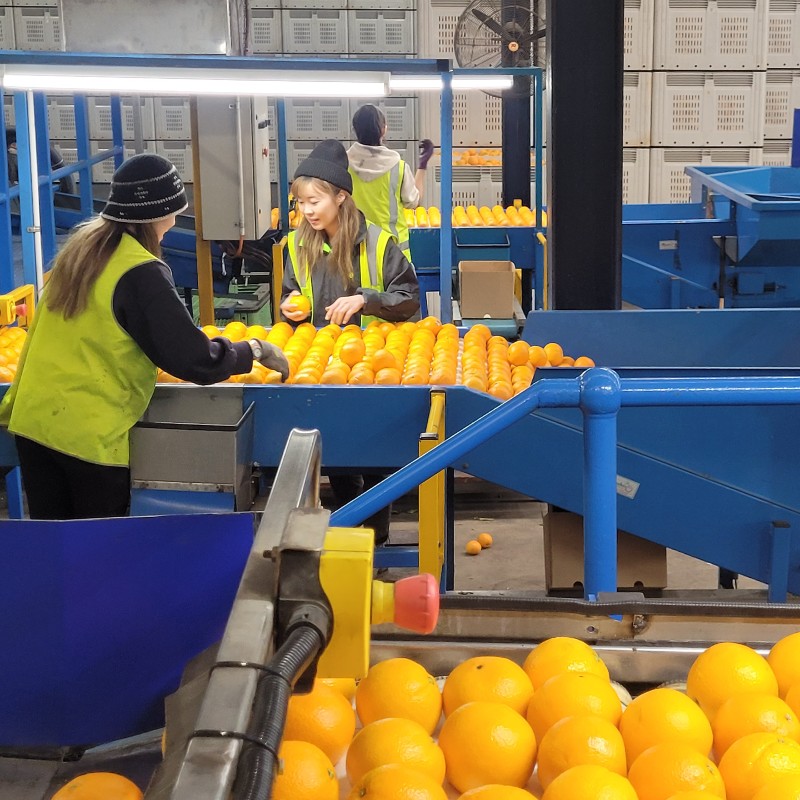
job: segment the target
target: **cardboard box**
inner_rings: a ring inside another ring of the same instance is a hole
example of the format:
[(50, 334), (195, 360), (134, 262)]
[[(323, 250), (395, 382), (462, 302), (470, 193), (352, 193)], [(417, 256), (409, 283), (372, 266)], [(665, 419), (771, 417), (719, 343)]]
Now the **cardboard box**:
[[(547, 591), (554, 590), (583, 588), (583, 516), (549, 506), (543, 519), (544, 541), (545, 580)], [(617, 564), (618, 589), (643, 589), (664, 588), (667, 584), (666, 548), (623, 531), (618, 531), (617, 546), (618, 559)]]
[(462, 319), (480, 319), (487, 316), (499, 319), (509, 319), (513, 317), (514, 283), (515, 267), (512, 261), (460, 261), (458, 265), (460, 294), (460, 307)]

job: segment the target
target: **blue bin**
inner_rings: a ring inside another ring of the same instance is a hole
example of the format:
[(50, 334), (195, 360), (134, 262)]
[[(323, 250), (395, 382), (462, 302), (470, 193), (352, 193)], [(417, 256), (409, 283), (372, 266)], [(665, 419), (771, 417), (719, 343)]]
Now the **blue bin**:
[(509, 235), (501, 228), (461, 228), (454, 231), (454, 261), (456, 266), (460, 261), (511, 261), (510, 255), (511, 249)]

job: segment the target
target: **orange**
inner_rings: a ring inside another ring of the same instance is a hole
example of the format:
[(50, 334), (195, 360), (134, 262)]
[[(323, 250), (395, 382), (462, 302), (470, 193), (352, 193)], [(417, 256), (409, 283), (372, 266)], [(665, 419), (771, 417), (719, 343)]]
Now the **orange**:
[(559, 366), (564, 367), (569, 367), (573, 366), (575, 362), (573, 358), (565, 355), (560, 362)]
[(437, 334), (443, 324), (434, 316), (429, 316), (417, 322), (417, 329), (426, 329), (435, 334)]
[(288, 305), (289, 311), (300, 311), (306, 314), (309, 314), (311, 310), (311, 304), (308, 298), (301, 294), (293, 296), (289, 301)]
[(391, 332), (396, 331), (395, 324), (391, 322), (386, 321), (380, 323), (378, 327), (379, 330), (385, 339)]
[(320, 684), (339, 692), (349, 701), (352, 703), (355, 696), (356, 686), (356, 681), (352, 678), (317, 678), (314, 683), (315, 687)]
[(295, 694), (290, 697), (284, 733), (284, 739), (308, 742), (320, 748), (334, 764), (343, 756), (355, 732), (355, 714), (349, 701), (339, 692), (326, 686), (315, 684), (313, 690), (306, 694)]
[(732, 744), (720, 760), (719, 769), (725, 782), (728, 800), (752, 800), (753, 795), (770, 781), (785, 774), (800, 775), (800, 745), (796, 742), (773, 733), (755, 733), (745, 736)]
[(553, 637), (542, 642), (530, 652), (522, 666), (536, 690), (550, 678), (565, 671), (592, 673), (609, 680), (609, 673), (607, 667), (597, 654), (587, 643), (573, 637)]
[(488, 392), (494, 397), (499, 400), (504, 401), (511, 399), (514, 395), (513, 388), (507, 381), (499, 381), (489, 386)]
[(268, 335), (267, 329), (263, 325), (257, 324), (255, 325), (248, 326), (244, 338), (248, 339), (255, 338), (265, 340)]
[(544, 348), (534, 345), (529, 348), (529, 363), (534, 367), (542, 367), (548, 365), (548, 358)]
[(439, 735), (439, 745), (444, 753), (447, 766), (447, 777), (452, 786), (462, 793), (487, 784), (496, 783), (512, 785), (520, 788), (526, 785), (532, 773), (536, 755), (536, 741), (532, 730), (523, 717), (505, 704), (490, 702), (471, 702), (459, 707), (445, 720)]
[(234, 342), (240, 341), (244, 339), (247, 333), (247, 327), (242, 321), (232, 321), (226, 325), (222, 332), (222, 335)]
[(521, 667), (509, 659), (495, 656), (481, 656), (468, 659), (455, 667), (446, 679), (442, 693), (445, 716), (449, 716), (460, 706), (473, 701), (495, 702), (505, 704), (520, 714), (524, 715), (533, 692), (533, 688), (529, 679)]
[(348, 374), (343, 370), (330, 367), (323, 372), (320, 381), (321, 384), (329, 384), (344, 385), (348, 383)]
[(457, 327), (451, 323), (446, 323), (442, 325), (437, 334), (437, 339), (443, 339), (445, 338), (452, 339), (458, 342), (459, 338), (459, 332)]
[(491, 534), (487, 533), (482, 533), (478, 535), (477, 539), (480, 544), (482, 548), (486, 548), (487, 549), (491, 547), (493, 543), (493, 538)]
[(397, 361), (394, 355), (386, 349), (380, 349), (372, 356), (372, 368), (376, 373), (383, 369), (390, 368), (397, 369), (398, 367)]
[(558, 366), (561, 362), (564, 356), (563, 348), (558, 344), (554, 342), (546, 344), (543, 348), (551, 366)]
[(316, 746), (307, 742), (288, 740), (284, 739), (280, 747), (278, 755), (281, 767), (275, 776), (271, 796), (272, 800), (339, 800), (339, 786), (334, 767), (329, 758)]
[(508, 360), (512, 365), (519, 366), (529, 363), (529, 345), (523, 341), (517, 341), (510, 345), (507, 352)]
[(595, 367), (595, 362), (590, 358), (585, 356), (581, 356), (576, 358), (574, 362), (574, 367)]
[(476, 555), (480, 553), (483, 548), (477, 540), (471, 540), (466, 543), (465, 550), (466, 554), (471, 555)]
[(696, 700), (712, 722), (716, 713), (725, 700), (736, 694), (749, 693), (778, 695), (778, 683), (766, 659), (752, 649), (742, 644), (729, 642), (714, 644), (698, 656), (690, 668), (687, 679), (687, 693), (690, 698)]
[(726, 789), (719, 769), (708, 757), (687, 744), (680, 742), (667, 742), (653, 746), (645, 751), (632, 763), (628, 776), (630, 782), (636, 791), (640, 800), (665, 800), (680, 791), (697, 790), (706, 792), (711, 796), (726, 798)]
[(210, 339), (216, 337), (220, 335), (220, 330), (214, 325), (204, 325), (201, 329), (204, 334)]
[(401, 381), (401, 372), (396, 368), (385, 368), (377, 371), (375, 374), (374, 382), (379, 385), (399, 385)]
[(365, 367), (362, 369), (353, 368), (348, 379), (348, 383), (352, 385), (370, 385), (374, 383), (375, 376), (373, 371), (369, 367)]
[[(13, 382), (15, 373), (11, 370), (10, 370), (8, 366), (3, 366), (5, 367), (0, 367), (0, 383), (9, 383)], [(164, 372), (161, 377), (162, 383), (165, 374)]]
[(265, 373), (254, 366), (249, 373), (246, 373), (240, 376), (242, 383), (251, 384), (261, 384), (265, 383)]
[(492, 336), (491, 330), (486, 325), (482, 323), (478, 323), (470, 327), (468, 334), (479, 336), (483, 338), (484, 342), (488, 342), (488, 341)]
[(709, 800), (714, 797), (714, 795), (710, 795), (709, 792), (701, 790), (692, 790), (688, 791), (681, 791), (671, 796), (668, 800)]
[(77, 777), (71, 780), (53, 795), (52, 800), (142, 800), (143, 794), (141, 790), (128, 779), (118, 774), (106, 772), (91, 772)]
[(729, 698), (719, 709), (714, 719), (713, 725), (715, 753), (718, 760), (735, 741), (749, 734), (759, 732), (770, 732), (800, 742), (800, 720), (785, 701), (773, 695), (741, 694)]
[(445, 758), (443, 752), (421, 725), (411, 720), (396, 718), (387, 718), (370, 723), (359, 731), (354, 738), (348, 750), (346, 758), (346, 771), (352, 785), (354, 784), (370, 771), (385, 764), (398, 764), (422, 772), (442, 784), (445, 776)]
[(385, 718), (396, 717), (413, 720), (418, 723), (431, 735), (435, 729), (441, 716), (442, 704), (441, 694), (435, 679), (419, 664), (407, 658), (394, 658), (377, 663), (370, 668), (366, 677), (362, 679), (357, 688), (355, 698), (358, 715), (364, 725)]
[(753, 800), (800, 800), (800, 776), (796, 775), (785, 775), (771, 780), (763, 785), (759, 791), (754, 795)]
[(353, 337), (347, 340), (342, 346), (339, 352), (339, 358), (345, 363), (352, 367), (357, 363), (363, 359), (366, 349), (364, 342), (360, 339)]
[(597, 715), (616, 725), (621, 717), (621, 703), (616, 693), (608, 680), (589, 673), (565, 672), (551, 678), (535, 691), (527, 712), (527, 717), (539, 742), (555, 723), (567, 717), (578, 715)]
[(562, 720), (552, 726), (539, 743), (538, 758), (538, 777), (541, 785), (545, 790), (556, 777), (572, 767), (587, 764), (603, 766), (613, 772), (623, 776), (627, 776), (627, 764), (623, 739), (618, 729), (608, 720), (592, 716), (574, 716)]
[(368, 772), (353, 786), (347, 800), (360, 800), (364, 797), (368, 800), (447, 800), (447, 796), (442, 786), (429, 776), (404, 766), (393, 764), (379, 767)]
[(473, 374), (467, 374), (462, 380), (462, 385), (470, 389), (477, 391), (486, 392), (488, 388), (486, 381), (478, 376)]
[(572, 768), (563, 773), (552, 782), (542, 796), (542, 800), (639, 800), (635, 791), (630, 782), (625, 778), (603, 767), (594, 765), (581, 765)]
[(682, 692), (672, 688), (657, 688), (641, 694), (632, 701), (623, 712), (618, 725), (625, 744), (629, 766), (640, 754), (650, 747), (667, 742), (682, 742), (691, 746), (704, 755), (708, 755), (711, 749), (713, 738), (711, 725), (699, 706)]
[(800, 683), (800, 632), (788, 635), (777, 642), (770, 651), (767, 660), (777, 679), (780, 697), (785, 698), (790, 687), (796, 683)]
[(490, 784), (471, 790), (461, 795), (459, 800), (537, 800), (537, 798), (529, 792), (523, 789), (512, 786), (496, 784)]

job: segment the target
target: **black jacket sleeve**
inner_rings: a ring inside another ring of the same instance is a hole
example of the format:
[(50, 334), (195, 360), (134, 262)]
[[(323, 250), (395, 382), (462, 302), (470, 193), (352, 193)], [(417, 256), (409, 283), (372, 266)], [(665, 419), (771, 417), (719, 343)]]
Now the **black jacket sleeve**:
[(178, 294), (169, 268), (161, 262), (154, 261), (132, 268), (119, 281), (113, 294), (113, 312), (119, 324), (139, 346), (153, 363), (173, 376), (189, 382), (206, 385), (226, 380), (231, 375), (250, 372), (252, 366), (252, 352), (247, 342), (232, 343), (223, 336), (209, 340), (203, 332), (196, 327), (187, 309)]
[(413, 266), (392, 238), (387, 245), (384, 256), (383, 271), (384, 291), (380, 292), (367, 288), (361, 288), (356, 291), (365, 297), (365, 306), (361, 314), (395, 322), (408, 320), (416, 315), (420, 308), (419, 283)]

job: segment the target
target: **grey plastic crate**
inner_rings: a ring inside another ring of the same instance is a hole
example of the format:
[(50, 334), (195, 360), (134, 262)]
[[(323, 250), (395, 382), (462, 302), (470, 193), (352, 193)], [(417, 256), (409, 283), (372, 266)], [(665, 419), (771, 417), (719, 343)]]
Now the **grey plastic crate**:
[[(296, 169), (301, 161), (309, 156), (311, 152), (321, 141), (287, 141), (287, 151), (288, 173), (291, 179)], [(353, 143), (348, 140), (342, 140), (341, 142), (346, 150)]]
[(0, 48), (10, 50), (15, 48), (15, 39), (14, 24), (13, 9), (9, 7), (0, 7)]
[(347, 13), (344, 9), (339, 10), (327, 8), (323, 9), (296, 9), (284, 8), (282, 14), (282, 28), (284, 45), (284, 51), (289, 54), (325, 54), (340, 55), (348, 52)]
[(306, 140), (322, 140), (332, 138), (341, 139), (350, 137), (350, 117), (348, 100), (343, 98), (324, 98), (320, 99), (302, 98), (286, 100), (286, 113), (287, 139)]
[[(108, 97), (89, 97), (88, 102), (90, 134), (91, 139), (110, 139), (112, 135), (112, 118), (110, 101)], [(154, 105), (154, 99), (149, 98), (140, 98), (140, 114), (143, 140), (155, 140)], [(134, 139), (134, 108), (131, 98), (125, 98), (122, 103), (122, 127), (124, 139)]]
[(185, 140), (191, 138), (190, 113), (190, 103), (188, 98), (168, 97), (155, 98), (154, 110), (156, 138), (160, 140)]
[(354, 9), (348, 10), (348, 26), (349, 52), (359, 54), (411, 54), (415, 52), (415, 34), (416, 12), (409, 10), (393, 10), (381, 8), (368, 10)]
[(351, 120), (359, 107), (367, 103), (371, 103), (379, 107), (385, 115), (388, 127), (387, 136), (392, 139), (415, 139), (419, 138), (417, 127), (417, 98), (413, 97), (393, 97), (368, 99), (354, 98), (350, 100), (350, 116)]
[(281, 10), (272, 8), (251, 8), (252, 42), (253, 52), (259, 54), (277, 54), (282, 52), (283, 48), (281, 17)]
[(17, 48), (22, 50), (55, 51), (62, 49), (62, 30), (58, 7), (36, 8), (13, 8), (14, 24), (14, 34)]

